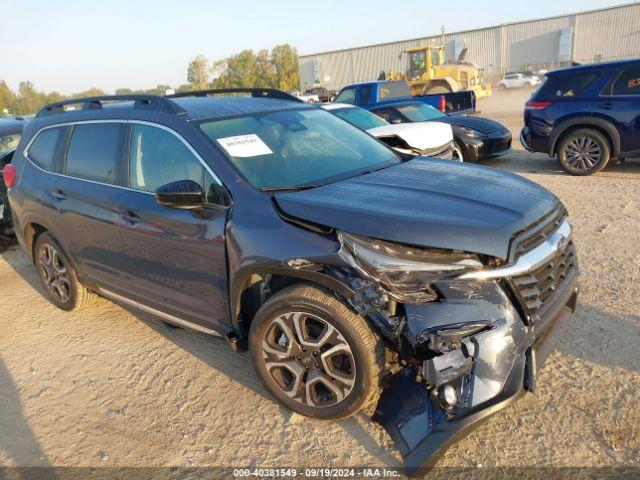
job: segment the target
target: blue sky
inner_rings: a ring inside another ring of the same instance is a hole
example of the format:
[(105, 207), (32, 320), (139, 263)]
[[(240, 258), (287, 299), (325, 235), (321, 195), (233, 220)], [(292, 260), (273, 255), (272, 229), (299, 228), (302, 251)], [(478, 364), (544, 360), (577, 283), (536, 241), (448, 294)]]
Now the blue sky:
[(476, 0), (438, 1), (428, 0), (323, 0), (315, 2), (288, 0), (241, 0), (231, 1), (203, 0), (165, 2), (161, 0), (104, 0), (99, 2), (74, 0), (0, 0), (2, 23), (0, 27), (0, 76), (14, 88), (23, 80), (30, 80), (40, 89), (69, 93), (95, 86), (111, 92), (119, 87), (149, 88), (159, 84), (177, 85), (185, 82), (188, 61), (199, 53), (211, 59), (219, 59), (247, 48), (256, 50), (284, 43), (295, 45), (302, 54), (437, 34), (443, 24), (449, 32), (615, 5), (623, 2), (600, 0)]

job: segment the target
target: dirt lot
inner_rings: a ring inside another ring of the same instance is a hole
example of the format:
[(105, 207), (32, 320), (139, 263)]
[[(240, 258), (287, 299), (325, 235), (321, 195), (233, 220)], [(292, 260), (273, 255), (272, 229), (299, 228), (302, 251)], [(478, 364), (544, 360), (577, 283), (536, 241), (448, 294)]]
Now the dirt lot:
[[(290, 467), (398, 466), (401, 461), (386, 433), (362, 414), (336, 424), (311, 421), (280, 407), (259, 384), (246, 355), (233, 353), (224, 342), (184, 330), (173, 329), (145, 314), (127, 310), (104, 299), (88, 311), (67, 314), (55, 309), (42, 297), (35, 269), (21, 251), (13, 247), (0, 255), (0, 303), (3, 313), (0, 323), (0, 466), (227, 466)], [(441, 466), (640, 466), (640, 354), (640, 306), (640, 161), (611, 166), (597, 177), (573, 178), (560, 172), (556, 162), (541, 155), (525, 153), (516, 141), (513, 153), (491, 162), (491, 166), (515, 171), (548, 187), (564, 201), (570, 211), (582, 269), (580, 302), (570, 330), (540, 372), (537, 390), (497, 415), (447, 452)], [(518, 138), (525, 94), (497, 95), (480, 103), (484, 115), (503, 121)]]

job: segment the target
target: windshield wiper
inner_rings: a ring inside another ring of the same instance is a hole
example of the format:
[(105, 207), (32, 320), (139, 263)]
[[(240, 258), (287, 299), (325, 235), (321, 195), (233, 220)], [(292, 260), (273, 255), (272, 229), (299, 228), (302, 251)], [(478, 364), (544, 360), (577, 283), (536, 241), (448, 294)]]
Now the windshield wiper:
[(266, 187), (260, 188), (261, 193), (262, 192), (286, 191), (298, 191), (305, 190), (321, 186), (318, 184), (304, 184), (302, 185), (285, 186), (275, 187)]

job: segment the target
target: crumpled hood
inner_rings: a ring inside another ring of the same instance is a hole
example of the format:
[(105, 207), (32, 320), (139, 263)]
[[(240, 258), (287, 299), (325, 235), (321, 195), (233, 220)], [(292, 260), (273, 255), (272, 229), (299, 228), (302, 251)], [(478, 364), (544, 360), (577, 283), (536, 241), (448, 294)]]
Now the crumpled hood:
[(281, 209), (289, 215), (322, 225), (369, 237), (418, 246), (451, 249), (480, 253), (506, 259), (512, 235), (549, 212), (559, 201), (551, 192), (533, 182), (514, 174), (487, 167), (432, 158), (426, 159), (418, 158), (395, 166), (335, 183), (303, 191), (278, 193), (274, 196)]
[(505, 131), (506, 129), (503, 125), (496, 121), (479, 117), (455, 115), (445, 116), (434, 121), (445, 123), (451, 125), (455, 125), (474, 129), (484, 134), (487, 134), (499, 131)]
[(453, 133), (450, 125), (444, 123), (430, 122), (418, 122), (414, 123), (391, 124), (372, 128), (366, 131), (377, 138), (381, 138), (393, 136), (401, 137), (410, 147), (420, 150), (428, 150), (444, 146), (453, 140)]

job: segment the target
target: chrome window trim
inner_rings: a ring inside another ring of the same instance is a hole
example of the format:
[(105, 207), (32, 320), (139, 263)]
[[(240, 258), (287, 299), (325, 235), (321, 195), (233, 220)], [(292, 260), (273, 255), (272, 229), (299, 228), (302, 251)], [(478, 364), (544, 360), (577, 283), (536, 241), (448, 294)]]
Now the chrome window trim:
[(23, 154), (30, 164), (43, 172), (65, 178), (70, 178), (82, 181), (105, 186), (113, 187), (154, 196), (155, 193), (124, 186), (106, 183), (93, 180), (50, 171), (44, 169), (37, 165), (28, 155), (30, 147), (42, 131), (52, 128), (72, 126), (82, 124), (120, 123), (125, 124), (141, 124), (162, 129), (169, 132), (178, 138), (198, 160), (218, 185), (224, 188), (228, 191), (220, 179), (187, 140), (174, 130), (164, 125), (154, 122), (139, 120), (101, 119), (97, 120), (84, 120), (65, 122), (44, 126), (37, 131), (23, 150)]
[(220, 337), (224, 336), (221, 333), (175, 316), (118, 294), (106, 289), (99, 287), (98, 289), (99, 293), (113, 300), (121, 302), (149, 313), (157, 316), (173, 324), (214, 336)]
[(556, 254), (560, 250), (566, 247), (567, 243), (571, 237), (572, 229), (567, 219), (564, 221), (552, 235), (540, 245), (519, 257), (517, 261), (512, 265), (500, 268), (476, 271), (463, 274), (456, 278), (467, 280), (486, 280), (512, 277), (522, 275), (535, 270), (549, 262)]

